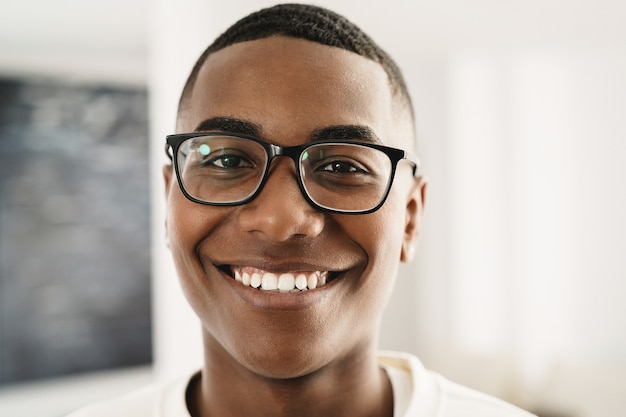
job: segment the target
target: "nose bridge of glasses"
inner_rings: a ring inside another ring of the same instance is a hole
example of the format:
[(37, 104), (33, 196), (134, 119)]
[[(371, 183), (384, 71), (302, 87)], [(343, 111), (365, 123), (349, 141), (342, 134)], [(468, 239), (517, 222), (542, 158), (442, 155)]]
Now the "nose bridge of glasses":
[[(306, 191), (302, 183), (302, 179), (300, 171), (300, 165), (299, 160), (304, 149), (310, 145), (306, 144), (291, 146), (282, 146), (269, 143), (267, 148), (268, 156), (267, 168), (265, 172), (265, 177), (259, 187), (263, 189), (267, 187), (267, 183), (270, 179), (272, 172), (278, 168), (277, 162), (273, 163), (274, 157), (285, 157), (292, 160), (294, 165), (291, 169), (288, 164), (285, 168), (292, 173), (290, 173), (297, 186), (302, 195), (308, 202), (309, 198), (306, 194)], [(263, 192), (260, 188), (258, 192)], [(282, 187), (286, 187), (283, 183)]]
[(273, 144), (269, 144), (269, 164), (276, 156), (281, 156), (289, 158), (293, 161), (298, 170), (299, 159), (303, 149), (309, 145), (307, 144), (292, 146), (282, 146)]
[[(308, 205), (310, 200), (303, 185), (298, 160), (301, 152), (299, 147), (283, 147), (276, 145), (270, 144), (267, 167), (264, 178), (260, 183), (256, 192), (255, 200), (265, 201), (263, 196), (275, 196), (277, 192), (282, 196), (282, 200), (288, 199), (291, 203), (290, 207), (293, 212), (295, 199), (302, 198), (302, 202)], [(280, 158), (274, 162), (274, 158), (279, 156), (284, 158)], [(288, 159), (292, 160), (294, 165), (291, 165)]]

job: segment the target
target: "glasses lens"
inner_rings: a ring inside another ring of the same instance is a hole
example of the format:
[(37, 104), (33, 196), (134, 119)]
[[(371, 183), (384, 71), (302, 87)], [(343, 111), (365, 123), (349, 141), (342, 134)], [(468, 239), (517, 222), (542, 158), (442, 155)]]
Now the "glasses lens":
[(392, 171), (392, 165), (389, 157), (383, 152), (373, 148), (355, 144), (317, 144), (306, 149), (302, 154), (300, 160), (300, 166), (304, 186), (311, 199), (320, 206), (331, 209), (347, 211), (362, 211), (369, 210), (377, 206), (383, 199), (388, 189)]
[(264, 149), (259, 143), (247, 139), (224, 136), (202, 136), (189, 139), (182, 143), (178, 150), (177, 163), (180, 177), (185, 191), (194, 198), (200, 200), (211, 203), (234, 203), (244, 200), (249, 197), (255, 192), (262, 180), (263, 173), (267, 162), (267, 155)]

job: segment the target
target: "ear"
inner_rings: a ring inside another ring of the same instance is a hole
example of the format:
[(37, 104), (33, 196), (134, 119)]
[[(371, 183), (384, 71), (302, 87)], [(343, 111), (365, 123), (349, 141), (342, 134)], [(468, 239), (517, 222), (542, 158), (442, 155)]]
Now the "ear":
[(162, 169), (165, 187), (165, 191), (166, 199), (169, 194), (170, 189), (172, 185), (172, 181), (174, 176), (173, 169), (173, 165), (171, 164), (165, 164)]
[(424, 177), (420, 176), (414, 180), (410, 191), (408, 195), (406, 210), (405, 226), (400, 259), (403, 262), (410, 262), (413, 258), (415, 254), (425, 205), (428, 180)]
[[(173, 164), (165, 164), (162, 169), (165, 187), (165, 192), (166, 202), (169, 195), (170, 190), (172, 186), (172, 182), (174, 178), (173, 168)], [(168, 223), (168, 217), (166, 213), (165, 218), (165, 244), (169, 249)]]

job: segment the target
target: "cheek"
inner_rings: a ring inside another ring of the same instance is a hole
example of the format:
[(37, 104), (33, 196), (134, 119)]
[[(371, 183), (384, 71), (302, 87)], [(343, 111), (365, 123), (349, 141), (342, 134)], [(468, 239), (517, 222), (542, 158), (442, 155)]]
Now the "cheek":
[(383, 207), (376, 212), (369, 215), (364, 216), (360, 219), (358, 229), (359, 237), (358, 241), (362, 242), (365, 250), (370, 258), (370, 262), (378, 263), (393, 264), (398, 263), (401, 249), (404, 226), (405, 212), (404, 207), (390, 196)]
[(363, 295), (364, 311), (370, 311), (376, 315), (385, 307), (393, 289), (400, 259), (404, 226), (405, 211), (390, 198), (380, 210), (369, 215), (361, 216), (355, 216), (350, 219), (353, 239), (360, 245), (367, 255), (367, 265), (358, 284)]
[(167, 220), (167, 230), (170, 249), (181, 285), (191, 305), (197, 304), (195, 299), (200, 297), (206, 286), (202, 281), (205, 276), (204, 268), (198, 255), (198, 248), (217, 226), (220, 222), (222, 217), (219, 213), (214, 213), (214, 208), (197, 204), (187, 200), (178, 192), (174, 191), (175, 195), (170, 196), (168, 201)]
[(194, 251), (204, 238), (206, 238), (217, 226), (222, 221), (226, 214), (225, 210), (192, 202), (185, 198), (177, 187), (170, 193), (167, 204), (167, 232), (171, 247), (177, 252), (181, 251), (187, 253)]

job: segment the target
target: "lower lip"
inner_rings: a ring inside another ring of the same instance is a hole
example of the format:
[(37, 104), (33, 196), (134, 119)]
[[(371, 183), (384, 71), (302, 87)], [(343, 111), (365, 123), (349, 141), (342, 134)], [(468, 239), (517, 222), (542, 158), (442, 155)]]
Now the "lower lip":
[(339, 279), (334, 279), (323, 286), (312, 290), (284, 293), (269, 291), (265, 291), (244, 285), (238, 282), (232, 277), (221, 271), (230, 286), (241, 299), (248, 304), (261, 309), (291, 311), (303, 310), (313, 306), (323, 301), (328, 295)]

